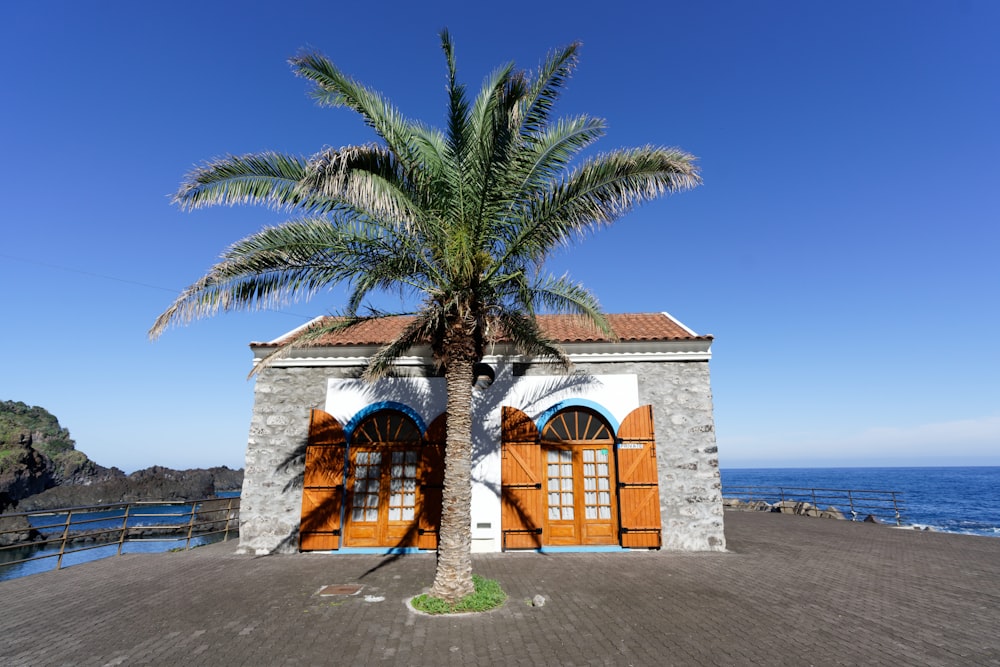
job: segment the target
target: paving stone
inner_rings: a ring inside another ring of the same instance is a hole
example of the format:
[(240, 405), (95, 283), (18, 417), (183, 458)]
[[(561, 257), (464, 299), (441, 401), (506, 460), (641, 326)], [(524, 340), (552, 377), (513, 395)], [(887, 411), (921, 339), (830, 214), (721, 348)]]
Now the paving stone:
[[(503, 608), (488, 614), (431, 618), (409, 612), (404, 601), (431, 584), (434, 570), (433, 554), (393, 557), (305, 554), (262, 556), (236, 555), (234, 541), (181, 553), (130, 554), (0, 583), (0, 665), (291, 665), (348, 664), (472, 665), (1000, 665), (1000, 539), (901, 530), (884, 526), (766, 513), (727, 513), (728, 553), (653, 552), (566, 554), (485, 554), (473, 556), (476, 572), (499, 580), (511, 598)], [(364, 585), (362, 595), (319, 596), (324, 585)], [(535, 595), (546, 596), (544, 607), (529, 605)], [(369, 593), (385, 600), (366, 603)]]

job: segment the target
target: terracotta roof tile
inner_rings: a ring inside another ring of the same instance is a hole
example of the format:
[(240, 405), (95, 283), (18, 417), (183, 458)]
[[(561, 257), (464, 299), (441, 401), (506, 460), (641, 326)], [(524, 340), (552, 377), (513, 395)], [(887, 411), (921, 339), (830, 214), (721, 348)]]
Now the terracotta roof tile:
[[(674, 320), (662, 313), (636, 313), (632, 314), (609, 314), (608, 318), (615, 333), (620, 341), (649, 341), (702, 338), (692, 333)], [(610, 340), (588, 322), (576, 316), (568, 315), (549, 315), (539, 317), (543, 330), (551, 337), (560, 342), (566, 343), (579, 342), (601, 342)]]
[[(664, 313), (631, 313), (627, 314), (609, 314), (608, 318), (619, 340), (625, 342), (679, 340), (710, 340), (711, 335), (701, 336), (693, 333)], [(316, 343), (317, 347), (379, 345), (387, 343), (399, 334), (410, 318), (406, 316), (392, 316), (359, 324), (346, 331), (326, 336)], [(562, 343), (593, 342), (605, 342), (610, 340), (585, 320), (576, 315), (541, 315), (537, 317), (544, 332), (555, 340)], [(251, 347), (269, 346), (271, 343), (251, 343)]]

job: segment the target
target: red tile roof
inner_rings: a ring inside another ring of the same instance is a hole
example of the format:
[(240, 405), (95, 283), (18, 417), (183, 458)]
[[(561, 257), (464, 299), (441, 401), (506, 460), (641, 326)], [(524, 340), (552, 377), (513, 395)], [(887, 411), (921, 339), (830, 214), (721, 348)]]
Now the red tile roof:
[[(623, 342), (682, 340), (712, 340), (712, 335), (698, 336), (664, 313), (636, 313), (632, 314), (609, 314), (608, 319), (619, 340)], [(345, 331), (323, 337), (312, 345), (317, 347), (379, 345), (388, 343), (397, 336), (411, 317), (405, 316), (394, 316), (363, 322)], [(538, 315), (538, 321), (543, 331), (554, 340), (561, 343), (606, 342), (610, 340), (585, 320), (573, 315)], [(251, 343), (251, 347), (268, 346), (272, 343)]]
[[(664, 313), (632, 313), (628, 314), (609, 314), (608, 318), (613, 330), (620, 341), (650, 341), (712, 338), (708, 336), (698, 336)], [(541, 327), (548, 336), (562, 343), (583, 342), (603, 342), (611, 340), (586, 321), (574, 315), (544, 315), (539, 317)]]

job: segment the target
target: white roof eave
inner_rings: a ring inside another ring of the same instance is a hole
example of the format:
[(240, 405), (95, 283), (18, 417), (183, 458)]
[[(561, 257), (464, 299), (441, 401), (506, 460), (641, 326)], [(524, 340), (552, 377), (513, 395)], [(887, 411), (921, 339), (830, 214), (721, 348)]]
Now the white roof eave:
[[(677, 361), (707, 361), (711, 359), (712, 339), (684, 339), (666, 341), (588, 342), (562, 344), (573, 363), (652, 362)], [(290, 355), (271, 364), (275, 367), (342, 366), (362, 366), (381, 346), (369, 345), (353, 346), (332, 346), (295, 349)], [(484, 361), (490, 363), (504, 359), (517, 362), (529, 362), (532, 358), (518, 354), (513, 354), (507, 345), (495, 345), (489, 349)], [(395, 365), (406, 366), (424, 365), (431, 362), (431, 352), (429, 347), (424, 346), (412, 349), (411, 354), (397, 360)], [(271, 347), (253, 347), (255, 364), (271, 351)]]

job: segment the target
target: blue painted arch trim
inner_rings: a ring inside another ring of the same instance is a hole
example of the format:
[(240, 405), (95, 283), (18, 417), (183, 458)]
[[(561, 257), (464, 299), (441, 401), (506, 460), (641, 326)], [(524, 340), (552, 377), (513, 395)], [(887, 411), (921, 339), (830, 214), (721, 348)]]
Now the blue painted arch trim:
[(559, 412), (567, 408), (574, 407), (585, 407), (597, 412), (600, 416), (606, 420), (611, 428), (613, 435), (617, 436), (619, 428), (619, 423), (604, 406), (588, 399), (573, 398), (564, 400), (555, 404), (541, 414), (537, 420), (537, 427), (540, 433), (549, 420)]
[(349, 444), (353, 433), (353, 432), (361, 422), (374, 413), (384, 410), (394, 410), (402, 413), (413, 420), (422, 436), (426, 431), (427, 426), (419, 414), (410, 407), (404, 404), (392, 401), (381, 401), (369, 405), (357, 412), (348, 422), (344, 427), (345, 437)]

